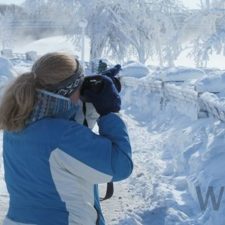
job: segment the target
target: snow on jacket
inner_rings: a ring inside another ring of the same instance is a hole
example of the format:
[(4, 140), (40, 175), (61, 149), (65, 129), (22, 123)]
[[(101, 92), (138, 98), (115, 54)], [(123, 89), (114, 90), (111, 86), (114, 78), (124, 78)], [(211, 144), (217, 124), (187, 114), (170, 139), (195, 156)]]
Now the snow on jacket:
[(88, 128), (76, 122), (61, 118), (51, 118), (47, 117), (32, 123), (20, 132), (9, 132), (5, 131), (3, 137), (3, 155), (5, 171), (5, 178), (10, 197), (10, 202), (5, 225), (10, 224), (14, 225), (18, 224), (53, 225), (104, 225), (105, 223), (100, 207), (97, 184), (123, 180), (131, 174), (133, 167), (131, 156), (131, 148), (125, 124), (119, 116), (113, 113), (111, 113), (98, 119), (99, 135), (95, 134)]

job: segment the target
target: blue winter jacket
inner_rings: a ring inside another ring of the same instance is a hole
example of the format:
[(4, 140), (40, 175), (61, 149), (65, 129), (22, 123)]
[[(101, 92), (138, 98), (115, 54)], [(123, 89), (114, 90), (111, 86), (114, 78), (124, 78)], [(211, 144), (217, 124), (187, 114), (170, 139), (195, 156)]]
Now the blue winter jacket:
[(12, 221), (26, 224), (45, 225), (101, 225), (105, 224), (100, 207), (99, 201), (97, 184), (123, 180), (131, 174), (133, 166), (131, 158), (131, 149), (129, 139), (125, 125), (118, 115), (111, 113), (98, 119), (99, 135), (95, 134), (88, 128), (73, 121), (57, 118), (44, 118), (28, 126), (20, 132), (4, 132), (3, 143), (3, 153), (5, 172), (5, 178), (10, 197), (9, 209), (6, 217)]

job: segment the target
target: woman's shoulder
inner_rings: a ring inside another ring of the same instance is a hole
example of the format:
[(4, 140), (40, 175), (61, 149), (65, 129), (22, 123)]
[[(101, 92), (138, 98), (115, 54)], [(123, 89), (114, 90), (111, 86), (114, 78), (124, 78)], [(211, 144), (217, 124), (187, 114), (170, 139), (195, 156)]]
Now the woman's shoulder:
[(34, 123), (29, 125), (26, 129), (29, 130), (42, 130), (51, 132), (55, 132), (60, 133), (72, 126), (80, 126), (77, 122), (73, 120), (69, 120), (60, 118), (46, 118), (39, 120)]
[(13, 139), (16, 140), (24, 140), (24, 141), (28, 140), (30, 141), (39, 140), (54, 142), (58, 140), (62, 137), (66, 130), (68, 130), (71, 126), (76, 127), (79, 129), (78, 127), (82, 127), (83, 126), (77, 123), (77, 122), (59, 118), (44, 118), (40, 120), (39, 120), (28, 125), (22, 130), (18, 132), (10, 132), (4, 131), (4, 137), (11, 140)]

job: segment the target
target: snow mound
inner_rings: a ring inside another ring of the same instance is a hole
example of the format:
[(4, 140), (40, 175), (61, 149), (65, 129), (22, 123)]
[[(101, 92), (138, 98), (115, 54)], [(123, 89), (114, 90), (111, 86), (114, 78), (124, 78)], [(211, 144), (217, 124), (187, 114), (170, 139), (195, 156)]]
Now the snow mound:
[[(63, 52), (67, 52), (71, 54), (78, 55), (76, 56), (81, 57), (81, 54), (79, 46), (75, 48), (75, 44), (74, 44), (72, 39), (70, 39), (65, 36), (55, 36), (46, 38), (34, 41), (22, 46), (17, 46), (17, 48), (13, 51), (17, 52), (24, 53), (32, 51), (36, 51), (38, 55), (42, 55), (51, 52), (59, 51)], [(89, 44), (89, 40), (85, 38), (85, 52), (84, 57), (86, 62), (87, 61), (89, 60), (89, 48), (90, 50)]]
[(16, 49), (16, 51), (26, 53), (24, 52), (35, 51), (40, 55), (50, 52), (59, 51), (64, 51), (73, 53), (72, 49), (74, 49), (72, 42), (73, 41), (69, 41), (66, 37), (58, 36), (54, 36), (56, 37), (51, 37), (38, 40), (32, 42), (22, 47)]
[(195, 87), (198, 92), (224, 92), (225, 90), (225, 73), (221, 74), (217, 74), (213, 76), (207, 77), (205, 77), (195, 82)]
[[(7, 85), (10, 81), (16, 77), (16, 71), (15, 71), (13, 66), (9, 60), (3, 57), (0, 57), (0, 96), (1, 98), (3, 94)], [(1, 186), (0, 188), (1, 190)]]
[(145, 76), (149, 74), (149, 69), (144, 64), (140, 63), (131, 63), (123, 67), (122, 68), (122, 69), (119, 74), (119, 75), (124, 76), (140, 78)]
[(5, 87), (7, 83), (15, 77), (16, 77), (16, 73), (13, 67), (13, 66), (9, 60), (3, 57), (0, 57), (0, 95), (2, 95), (4, 87)]
[(165, 81), (177, 81), (181, 82), (189, 81), (195, 79), (199, 79), (205, 77), (206, 75), (204, 71), (199, 69), (185, 68), (173, 68), (166, 71), (161, 72), (158, 77), (162, 80)]
[[(140, 87), (140, 78), (138, 84), (130, 86), (126, 86), (123, 91), (123, 102), (126, 114), (136, 119), (139, 123), (140, 128), (129, 129), (130, 133), (134, 132), (137, 138), (135, 140), (131, 139), (134, 149), (134, 160), (136, 163), (136, 168), (135, 172), (131, 178), (130, 185), (134, 184), (133, 190), (137, 190), (137, 195), (142, 194), (140, 199), (144, 199), (142, 206), (140, 201), (135, 201), (136, 208), (129, 217), (123, 220), (121, 224), (151, 224), (152, 220), (151, 212), (155, 209), (166, 206), (166, 211), (157, 212), (155, 224), (172, 225), (172, 224), (187, 225), (223, 225), (225, 218), (224, 211), (225, 199), (223, 194), (221, 198), (218, 197), (225, 182), (223, 167), (225, 159), (224, 147), (225, 143), (225, 123), (215, 118), (194, 119), (194, 115), (185, 116), (178, 108), (186, 110), (186, 103), (181, 101), (177, 102), (167, 101), (166, 106), (162, 108), (160, 106), (160, 95), (147, 90), (143, 91)], [(200, 198), (206, 199), (206, 193), (212, 188), (219, 208), (217, 211), (215, 205), (210, 204), (210, 199), (206, 205), (206, 210), (202, 210), (202, 206)], [(204, 96), (211, 102), (222, 104), (224, 100), (217, 98), (215, 94), (205, 93)], [(146, 184), (152, 184), (153, 191), (151, 196), (147, 191)], [(147, 174), (142, 181), (140, 178), (140, 173)], [(164, 218), (163, 223), (157, 221), (161, 216)], [(149, 135), (143, 131), (144, 127), (149, 133)], [(158, 169), (150, 168), (154, 165)], [(161, 158), (156, 160), (158, 154)], [(200, 189), (201, 195), (196, 191)], [(153, 159), (148, 158), (153, 154)], [(142, 146), (142, 141), (146, 147)]]
[[(133, 139), (131, 139), (134, 149), (134, 160), (137, 164), (135, 173), (138, 175), (132, 177), (130, 183), (135, 186), (133, 189), (142, 194), (139, 201), (134, 204), (140, 205), (137, 211), (141, 219), (137, 219), (137, 224), (151, 224), (149, 209), (155, 204), (154, 208), (166, 206), (163, 225), (169, 225), (177, 224), (184, 225), (224, 225), (224, 213), (225, 199), (223, 194), (221, 198), (218, 197), (225, 182), (224, 173), (222, 169), (225, 159), (224, 147), (225, 143), (225, 123), (213, 117), (198, 119), (195, 115), (197, 111), (193, 110), (188, 113), (194, 115), (185, 116), (185, 112), (191, 106), (181, 101), (167, 101), (164, 107), (160, 107), (160, 95), (152, 92), (148, 89), (141, 88), (141, 82), (140, 78), (138, 84), (130, 83), (130, 86), (125, 86), (123, 92), (123, 105), (126, 110), (126, 114), (138, 121), (140, 128), (133, 128)], [(210, 199), (206, 205), (206, 210), (202, 210), (201, 197), (205, 200), (208, 190), (213, 189), (219, 209), (216, 210), (215, 204), (210, 204)], [(223, 105), (224, 99), (219, 98), (215, 95), (206, 93), (201, 96), (216, 104)], [(151, 183), (153, 188), (153, 194), (147, 193), (145, 186)], [(142, 181), (138, 174), (142, 173), (150, 174), (151, 178), (146, 177)], [(129, 219), (134, 218), (134, 214), (131, 217), (124, 220), (124, 224), (129, 224)], [(160, 212), (157, 212), (156, 219), (160, 218)], [(144, 129), (148, 130), (150, 134), (144, 133)], [(161, 159), (157, 159), (156, 155), (160, 155)], [(154, 159), (149, 159), (152, 153)], [(140, 204), (142, 198), (144, 205)], [(156, 224), (162, 224), (158, 220)], [(201, 194), (196, 191), (200, 190)], [(150, 168), (156, 166), (156, 168)]]
[(1, 78), (4, 77), (8, 79), (9, 78), (13, 78), (15, 75), (16, 74), (13, 67), (12, 63), (7, 59), (3, 57), (0, 57), (0, 76)]

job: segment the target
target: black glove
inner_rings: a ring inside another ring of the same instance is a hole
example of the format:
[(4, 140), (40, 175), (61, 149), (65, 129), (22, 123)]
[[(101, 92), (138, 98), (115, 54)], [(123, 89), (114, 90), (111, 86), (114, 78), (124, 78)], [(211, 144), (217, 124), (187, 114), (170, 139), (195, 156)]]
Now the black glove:
[(119, 111), (121, 107), (121, 99), (117, 90), (111, 79), (109, 77), (105, 76), (98, 75), (100, 79), (101, 81), (102, 79), (102, 89), (101, 87), (100, 91), (96, 92), (90, 89), (84, 89), (83, 94), (84, 98), (89, 100), (88, 101), (88, 102), (92, 102), (95, 107), (96, 110), (100, 116), (106, 115), (107, 114), (111, 112), (119, 112)]
[(115, 77), (119, 72), (121, 70), (121, 66), (122, 65), (118, 64), (116, 65), (112, 68), (104, 71), (100, 74), (106, 76), (107, 76), (111, 78), (119, 93), (121, 90), (121, 85), (120, 80), (116, 77)]

